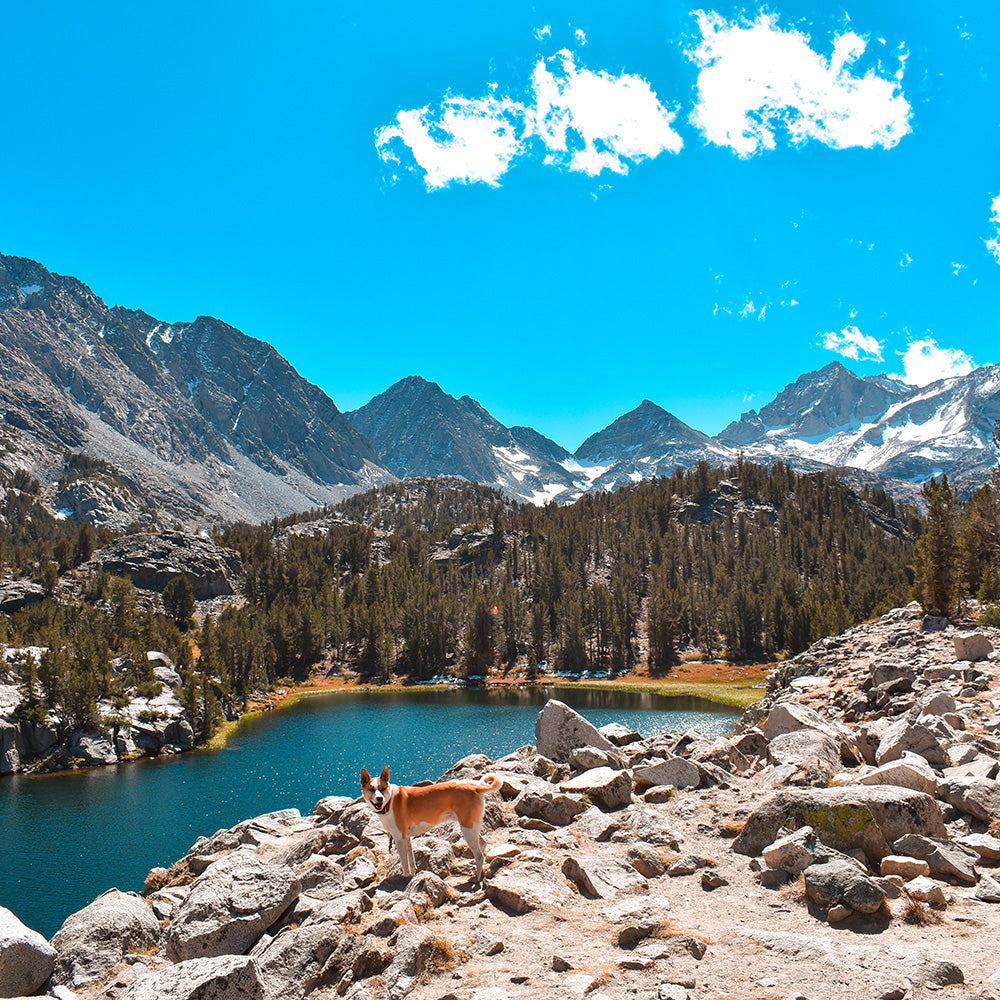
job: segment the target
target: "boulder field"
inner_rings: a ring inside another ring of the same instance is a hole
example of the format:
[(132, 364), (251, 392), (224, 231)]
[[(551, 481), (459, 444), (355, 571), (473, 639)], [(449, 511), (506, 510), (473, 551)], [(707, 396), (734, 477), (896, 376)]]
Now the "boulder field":
[(444, 779), (501, 775), (502, 788), (486, 800), (486, 872), (481, 886), (456, 824), (446, 823), (413, 840), (418, 873), (406, 880), (378, 819), (362, 800), (333, 796), (320, 800), (309, 815), (284, 809), (199, 839), (182, 859), (150, 872), (141, 894), (111, 890), (71, 917), (48, 943), (0, 908), (0, 994), (118, 1000), (389, 1000), (518, 1000), (522, 998), (702, 1000), (912, 1000), (929, 997), (1000, 999), (1000, 736), (999, 631), (924, 619), (912, 605), (818, 643), (773, 671), (761, 701), (747, 710), (730, 737), (711, 740), (694, 731), (642, 737), (616, 724), (597, 729), (566, 706), (550, 700), (537, 719), (535, 742), (494, 761), (477, 754), (456, 762)]

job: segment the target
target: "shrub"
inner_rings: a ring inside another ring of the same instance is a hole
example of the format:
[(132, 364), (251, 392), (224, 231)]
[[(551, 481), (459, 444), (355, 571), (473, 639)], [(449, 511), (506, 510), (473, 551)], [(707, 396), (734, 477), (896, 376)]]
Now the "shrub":
[(905, 923), (921, 926), (936, 924), (942, 922), (942, 917), (923, 902), (908, 897), (902, 918)]
[(13, 715), (18, 721), (30, 723), (43, 723), (47, 714), (47, 707), (44, 703), (34, 697), (33, 699), (21, 701), (14, 709)]
[(983, 626), (989, 626), (1000, 627), (1000, 605), (994, 604), (987, 606), (982, 612), (979, 618), (979, 624)]

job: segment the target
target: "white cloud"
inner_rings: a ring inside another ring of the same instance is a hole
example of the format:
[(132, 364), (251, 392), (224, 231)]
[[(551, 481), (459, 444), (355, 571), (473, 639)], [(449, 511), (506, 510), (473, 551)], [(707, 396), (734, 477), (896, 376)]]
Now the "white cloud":
[(857, 326), (848, 325), (838, 332), (834, 331), (823, 334), (823, 346), (827, 349), (835, 352), (846, 358), (862, 361), (882, 361), (884, 344), (871, 335), (863, 334)]
[(587, 40), (586, 35), (583, 29), (577, 28), (574, 33), (574, 36), (578, 44), (583, 45), (587, 45)]
[(547, 151), (546, 161), (594, 176), (606, 168), (618, 173), (627, 173), (629, 164), (653, 157), (664, 151), (679, 152), (682, 145), (681, 136), (670, 127), (676, 113), (664, 108), (646, 80), (628, 73), (619, 76), (577, 68), (572, 53), (564, 49), (549, 59), (537, 63), (531, 80), (536, 102), (531, 111), (530, 131), (541, 139)]
[(941, 379), (968, 374), (977, 366), (972, 358), (959, 349), (940, 347), (932, 337), (911, 342), (904, 352), (899, 352), (902, 358), (904, 371), (903, 378), (908, 384), (922, 386)]
[(997, 230), (997, 236), (987, 240), (987, 247), (1000, 264), (1000, 194), (993, 201), (991, 207), (991, 221)]
[(702, 40), (688, 55), (701, 68), (697, 83), (698, 101), (690, 119), (710, 143), (731, 147), (741, 158), (776, 146), (776, 130), (783, 127), (793, 145), (812, 139), (834, 148), (894, 146), (910, 131), (910, 105), (899, 91), (905, 54), (900, 56), (900, 67), (894, 79), (885, 79), (872, 70), (859, 77), (852, 68), (865, 51), (866, 41), (852, 30), (835, 37), (830, 59), (811, 49), (808, 36), (794, 29), (781, 30), (774, 15), (761, 14), (753, 24), (730, 23), (714, 12), (696, 11)]
[(900, 260), (900, 266), (905, 268), (912, 264), (913, 260), (912, 256), (904, 251)]
[(394, 122), (375, 131), (375, 145), (384, 163), (402, 165), (411, 158), (422, 172), (429, 191), (455, 183), (483, 182), (495, 187), (516, 157), (538, 150), (546, 164), (595, 177), (606, 169), (624, 175), (633, 164), (667, 151), (680, 152), (683, 140), (671, 126), (677, 112), (663, 106), (647, 81), (633, 74), (616, 75), (577, 67), (572, 53), (565, 49), (535, 65), (526, 102), (496, 96), (496, 84), (490, 96), (476, 99), (448, 96), (436, 107), (399, 111)]
[(551, 25), (545, 25), (535, 29), (534, 32), (535, 38), (539, 41), (543, 41), (551, 36)]
[(395, 123), (376, 130), (376, 145), (383, 160), (388, 163), (400, 163), (394, 144), (397, 139), (408, 148), (425, 173), (425, 184), (430, 191), (455, 182), (481, 182), (495, 187), (520, 148), (521, 142), (523, 109), (514, 102), (490, 96), (475, 100), (458, 97), (448, 97), (433, 111), (427, 107), (400, 111)]

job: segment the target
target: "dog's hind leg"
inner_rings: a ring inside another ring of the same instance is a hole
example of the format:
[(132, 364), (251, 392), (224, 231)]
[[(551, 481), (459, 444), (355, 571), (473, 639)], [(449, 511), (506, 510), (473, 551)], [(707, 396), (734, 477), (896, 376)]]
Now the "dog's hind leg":
[(481, 823), (469, 827), (461, 826), (461, 833), (473, 854), (476, 865), (476, 878), (478, 882), (482, 882), (485, 847), (485, 841), (481, 831)]

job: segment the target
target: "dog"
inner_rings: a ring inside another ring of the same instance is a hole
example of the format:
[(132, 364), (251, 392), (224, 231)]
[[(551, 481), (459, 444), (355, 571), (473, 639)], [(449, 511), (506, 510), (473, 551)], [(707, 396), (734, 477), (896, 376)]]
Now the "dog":
[(480, 781), (452, 781), (416, 786), (400, 786), (389, 783), (389, 766), (385, 766), (376, 782), (365, 768), (361, 769), (360, 780), (363, 796), (373, 809), (391, 838), (400, 856), (404, 876), (412, 876), (416, 871), (411, 839), (448, 818), (457, 818), (463, 836), (475, 859), (477, 883), (482, 881), (485, 845), (481, 830), (485, 806), (485, 795), (500, 790), (503, 780), (494, 774), (488, 774)]

